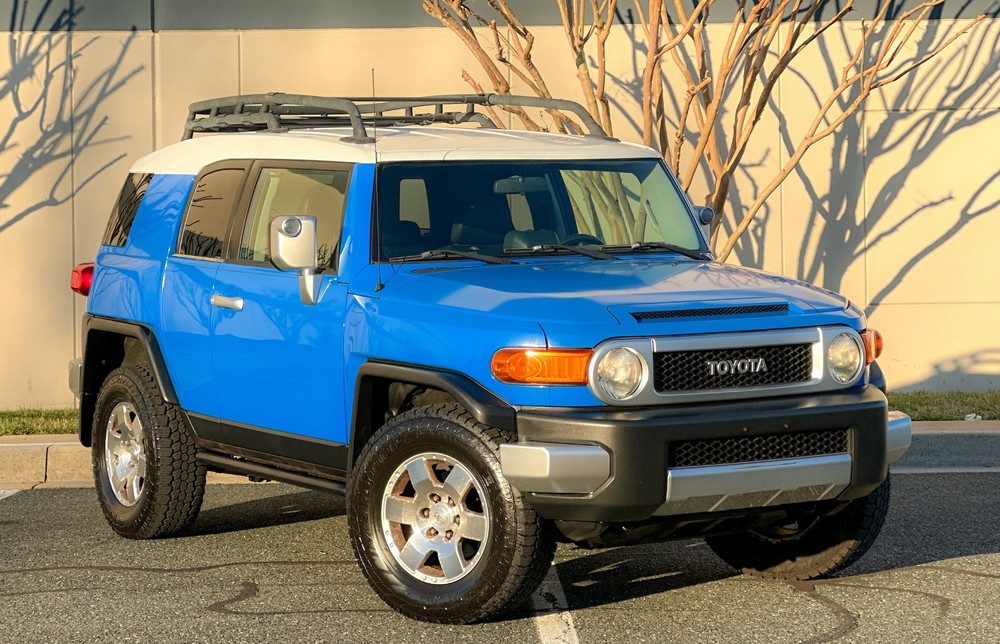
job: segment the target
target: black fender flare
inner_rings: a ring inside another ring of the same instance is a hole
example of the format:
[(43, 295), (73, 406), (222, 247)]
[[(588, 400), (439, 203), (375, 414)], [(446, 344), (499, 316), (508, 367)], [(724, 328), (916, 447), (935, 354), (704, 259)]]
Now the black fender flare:
[(82, 340), (83, 367), (81, 384), (79, 440), (85, 446), (90, 447), (90, 432), (98, 393), (108, 374), (126, 360), (126, 349), (123, 337), (137, 340), (155, 377), (162, 398), (167, 403), (178, 404), (178, 399), (156, 337), (151, 328), (141, 324), (87, 314), (83, 317)]
[(476, 381), (460, 373), (416, 365), (372, 360), (362, 365), (357, 372), (350, 431), (350, 450), (348, 468), (352, 470), (355, 458), (361, 451), (364, 442), (383, 424), (383, 420), (372, 413), (376, 406), (374, 399), (377, 382), (402, 382), (431, 387), (445, 392), (451, 396), (478, 421), (489, 426), (516, 431), (516, 409)]

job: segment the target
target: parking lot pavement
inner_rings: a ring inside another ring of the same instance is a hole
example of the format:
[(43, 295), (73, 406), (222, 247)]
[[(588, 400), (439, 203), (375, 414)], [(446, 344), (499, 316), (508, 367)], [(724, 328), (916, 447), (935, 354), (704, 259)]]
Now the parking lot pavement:
[(276, 484), (210, 486), (200, 518), (187, 535), (178, 538), (140, 542), (116, 538), (104, 522), (91, 489), (27, 489), (0, 500), (0, 642), (107, 641), (207, 642), (280, 641), (353, 641), (599, 642), (616, 641), (743, 642), (866, 641), (1000, 642), (1000, 532), (995, 519), (1000, 513), (1000, 473), (910, 473), (893, 477), (893, 505), (880, 539), (860, 562), (833, 580), (794, 584), (762, 581), (739, 575), (721, 563), (700, 540), (593, 551), (560, 545), (549, 586), (517, 614), (495, 622), (465, 627), (427, 625), (395, 615), (368, 589), (349, 549), (342, 499)]

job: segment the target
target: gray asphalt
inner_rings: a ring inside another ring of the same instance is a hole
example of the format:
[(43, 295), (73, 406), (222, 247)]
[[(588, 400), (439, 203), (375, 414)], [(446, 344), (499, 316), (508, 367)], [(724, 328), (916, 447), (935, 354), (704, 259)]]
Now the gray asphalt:
[(349, 551), (342, 499), (275, 484), (210, 486), (202, 514), (187, 536), (138, 543), (117, 538), (104, 523), (92, 489), (28, 490), (0, 500), (0, 642), (321, 642), (379, 642), (422, 641), (533, 642), (556, 634), (565, 641), (748, 642), (993, 642), (1000, 641), (1000, 494), (1000, 472), (895, 475), (892, 507), (880, 540), (858, 564), (834, 580), (795, 584), (764, 582), (737, 575), (720, 562), (700, 540), (597, 551), (560, 547), (555, 567), (569, 607), (562, 631), (550, 629), (526, 607), (516, 615), (491, 623), (466, 627), (433, 626), (408, 620), (388, 610), (366, 585)]

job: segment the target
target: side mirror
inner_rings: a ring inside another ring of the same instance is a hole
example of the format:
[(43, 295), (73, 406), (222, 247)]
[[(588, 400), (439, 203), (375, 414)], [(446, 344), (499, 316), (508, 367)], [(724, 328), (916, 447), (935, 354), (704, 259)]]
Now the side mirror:
[(315, 269), (317, 264), (317, 249), (316, 218), (308, 216), (282, 216), (272, 220), (270, 224), (270, 244), (269, 253), (272, 261), (278, 269), (286, 271), (290, 270)]
[(269, 253), (271, 260), (278, 269), (284, 271), (298, 271), (301, 297), (303, 303), (312, 305), (317, 303), (320, 281), (320, 277), (316, 272), (318, 260), (316, 218), (311, 216), (281, 216), (272, 220), (269, 229)]
[(695, 207), (695, 214), (707, 242), (710, 238), (710, 227), (715, 218), (715, 214), (712, 208), (707, 206)]

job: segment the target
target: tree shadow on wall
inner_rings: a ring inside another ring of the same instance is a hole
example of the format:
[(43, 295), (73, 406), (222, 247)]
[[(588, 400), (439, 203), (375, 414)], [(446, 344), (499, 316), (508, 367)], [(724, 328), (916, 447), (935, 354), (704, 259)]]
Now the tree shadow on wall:
[[(971, 220), (997, 209), (998, 175), (993, 174), (962, 203), (945, 185), (926, 188), (941, 191), (888, 227), (884, 225), (901, 195), (909, 199), (907, 181), (953, 135), (1000, 114), (986, 109), (1000, 102), (1000, 67), (982, 62), (1000, 60), (1000, 33), (986, 20), (919, 69), (889, 86), (889, 104), (874, 94), (868, 101), (868, 129), (864, 125), (865, 112), (846, 120), (832, 136), (831, 170), (827, 181), (815, 181), (800, 164), (793, 172), (807, 193), (809, 206), (804, 212), (785, 212), (786, 217), (806, 217), (805, 232), (794, 268), (796, 277), (840, 291), (845, 274), (868, 250), (905, 229), (950, 217), (951, 222), (945, 231), (917, 249), (871, 300), (870, 314), (922, 259), (954, 237)], [(631, 115), (642, 100), (642, 69), (646, 56), (646, 41), (630, 10), (619, 10), (616, 17), (634, 47), (631, 73), (608, 77), (624, 93), (610, 100), (624, 114), (627, 127), (641, 134), (642, 124)], [(760, 190), (760, 167), (774, 164), (775, 150), (765, 149), (757, 159), (744, 159), (731, 185), (728, 203), (737, 220)], [(733, 249), (741, 265), (763, 267), (769, 218), (778, 211), (767, 203)], [(839, 78), (838, 62), (852, 57), (852, 44), (844, 41), (840, 52), (832, 36), (819, 41), (825, 68), (811, 67), (808, 75), (789, 69), (805, 87), (822, 86)], [(932, 20), (926, 22), (908, 60), (913, 62), (934, 49), (946, 36), (950, 23), (939, 7)], [(903, 166), (896, 168), (882, 185), (865, 184), (865, 174), (876, 158), (905, 152), (908, 156)], [(687, 86), (672, 85), (664, 74), (664, 96), (668, 115), (681, 113)], [(787, 155), (798, 144), (773, 96), (769, 106), (779, 125), (779, 137)], [(806, 112), (824, 100), (816, 92), (796, 98), (794, 109)], [(908, 106), (925, 104), (932, 93), (947, 97), (935, 110), (914, 110)], [(733, 231), (733, 217), (723, 214), (721, 234)], [(712, 183), (708, 164), (703, 161), (699, 169), (704, 182)], [(677, 52), (690, 68), (696, 69), (695, 61), (680, 48)], [(720, 141), (727, 141), (730, 133), (720, 125), (715, 132)], [(994, 20), (1000, 13), (1000, 5), (992, 4), (987, 11)], [(847, 107), (856, 95), (841, 98), (841, 107)], [(810, 160), (820, 154), (815, 149), (806, 155)], [(956, 8), (954, 16), (963, 15), (964, 5)], [(677, 128), (676, 119), (668, 119), (668, 127)], [(832, 190), (823, 193), (818, 186), (832, 186)], [(900, 2), (892, 11), (897, 15), (903, 6)], [(710, 66), (714, 65), (710, 51), (706, 52)], [(690, 129), (685, 134), (689, 139), (697, 134)], [(699, 195), (690, 195), (694, 203), (700, 203)], [(815, 74), (824, 75), (824, 81), (816, 82)], [(778, 204), (779, 192), (770, 201)], [(879, 228), (874, 238), (868, 231)], [(725, 91), (739, 91), (731, 85)]]
[[(1000, 111), (988, 109), (1000, 103), (1000, 67), (984, 61), (1000, 60), (1000, 32), (986, 22), (977, 26), (916, 72), (890, 85), (887, 94), (869, 98), (868, 111), (848, 120), (832, 137), (832, 158), (828, 183), (830, 191), (823, 195), (800, 165), (795, 172), (807, 192), (811, 208), (806, 216), (806, 234), (797, 256), (795, 276), (839, 292), (850, 266), (864, 259), (866, 253), (901, 232), (923, 226), (940, 229), (944, 220), (948, 225), (930, 240), (923, 233), (921, 245), (908, 250), (902, 266), (877, 292), (870, 295), (869, 316), (922, 260), (953, 238), (966, 224), (1000, 207), (1000, 174), (970, 158), (953, 159), (954, 163), (968, 163), (971, 171), (978, 167), (987, 180), (968, 195), (956, 196), (948, 184), (914, 186), (915, 173), (944, 143), (963, 130), (1000, 117)], [(947, 35), (948, 21), (929, 21), (911, 59), (915, 59), (932, 50)], [(876, 183), (868, 174), (879, 158), (906, 155), (906, 161), (888, 172), (885, 179)], [(833, 79), (840, 73), (829, 61), (838, 59), (853, 46), (845, 41), (841, 52), (831, 52), (832, 39), (822, 42), (826, 71)], [(779, 131), (786, 148), (791, 148), (794, 140), (782, 118)], [(916, 203), (900, 218), (899, 204)], [(742, 261), (750, 249), (737, 249)], [(915, 198), (916, 194), (927, 195), (921, 204)], [(934, 103), (937, 109), (917, 108)]]
[[(51, 0), (34, 9), (26, 1), (16, 0), (12, 6), (7, 39), (8, 61), (6, 73), (0, 80), (0, 112), (11, 119), (0, 127), (0, 168), (6, 169), (0, 176), (0, 234), (41, 210), (64, 204), (107, 169), (125, 157), (124, 153), (115, 153), (112, 144), (126, 138), (104, 136), (108, 118), (104, 113), (106, 103), (142, 70), (142, 66), (124, 69), (126, 55), (136, 36), (135, 31), (128, 37), (111, 63), (87, 83), (79, 83), (76, 62), (99, 38), (74, 32), (76, 21), (85, 6), (71, 0), (63, 6), (54, 8)], [(108, 145), (107, 159), (95, 169), (74, 166), (75, 160), (85, 149)], [(48, 190), (17, 199), (13, 209), (11, 197), (33, 177), (42, 173), (53, 178), (45, 183)]]
[[(933, 365), (933, 373), (921, 381), (893, 389), (903, 392), (926, 391), (957, 391), (974, 392), (1000, 389), (1000, 347), (996, 348), (989, 348), (940, 361)], [(971, 408), (970, 412), (980, 411)]]

